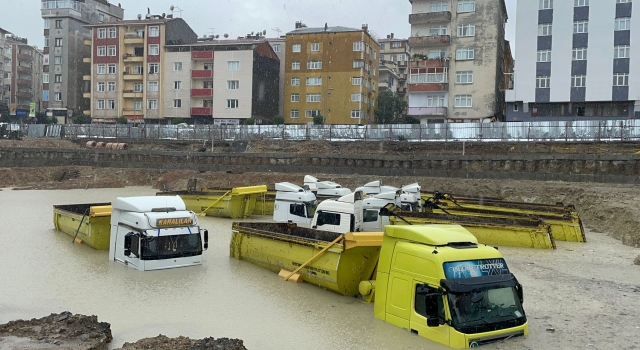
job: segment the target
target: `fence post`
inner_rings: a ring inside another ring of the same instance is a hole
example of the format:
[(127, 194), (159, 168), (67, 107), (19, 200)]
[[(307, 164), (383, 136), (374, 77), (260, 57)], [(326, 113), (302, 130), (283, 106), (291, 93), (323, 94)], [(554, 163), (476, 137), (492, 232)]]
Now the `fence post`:
[(533, 123), (528, 123), (528, 128), (527, 141), (531, 141), (530, 140), (531, 124)]
[(601, 139), (601, 123), (599, 120), (598, 127), (598, 133), (597, 140), (600, 141)]
[(503, 122), (502, 125), (501, 140), (504, 141), (505, 141), (505, 136), (504, 136), (505, 134), (506, 122)]
[(569, 121), (565, 122), (565, 142), (568, 142), (568, 122)]
[(623, 121), (620, 121), (620, 137), (622, 142), (624, 138), (623, 130), (624, 132), (624, 125)]
[(419, 128), (419, 142), (423, 141), (422, 140), (422, 133), (423, 127), (422, 129), (422, 124), (420, 124), (422, 123), (418, 124)]
[(448, 133), (449, 129), (448, 127), (449, 123), (445, 121), (445, 142), (448, 142)]

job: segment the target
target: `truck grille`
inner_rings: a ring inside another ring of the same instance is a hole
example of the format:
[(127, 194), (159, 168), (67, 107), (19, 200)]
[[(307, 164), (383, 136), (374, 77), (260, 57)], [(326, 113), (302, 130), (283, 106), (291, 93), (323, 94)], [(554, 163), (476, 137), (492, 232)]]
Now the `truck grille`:
[(470, 348), (488, 344), (516, 337), (523, 336), (525, 331), (518, 331), (516, 332), (494, 336), (479, 338), (469, 340), (469, 346)]

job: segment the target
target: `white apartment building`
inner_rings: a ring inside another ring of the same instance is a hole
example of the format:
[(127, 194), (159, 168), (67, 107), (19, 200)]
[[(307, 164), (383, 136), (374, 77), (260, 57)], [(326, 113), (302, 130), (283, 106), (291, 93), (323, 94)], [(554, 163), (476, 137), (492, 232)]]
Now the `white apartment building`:
[(461, 122), (475, 122), (504, 119), (503, 110), (504, 102), (503, 75), (505, 49), (504, 30), (507, 19), (505, 0), (409, 0), (412, 5), (412, 13), (409, 17), (411, 33), (408, 43), (414, 58), (409, 64), (408, 90), (409, 96), (408, 114), (424, 123)]
[(519, 1), (517, 8), (515, 88), (507, 92), (507, 120), (516, 121), (615, 119), (640, 118), (640, 6), (632, 6), (632, 0), (541, 0), (537, 1)]

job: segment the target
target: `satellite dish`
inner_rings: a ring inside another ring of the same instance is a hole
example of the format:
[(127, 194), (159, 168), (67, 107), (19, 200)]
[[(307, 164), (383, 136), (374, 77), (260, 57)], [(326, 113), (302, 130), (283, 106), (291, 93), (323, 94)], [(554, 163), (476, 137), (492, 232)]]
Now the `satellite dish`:
[(263, 30), (263, 35), (266, 35), (267, 31), (265, 30)]
[(175, 7), (172, 5), (170, 7), (170, 11), (173, 11)]
[(229, 36), (229, 34), (225, 33), (224, 36), (224, 38), (228, 38)]
[(140, 14), (138, 14), (137, 17), (138, 20), (141, 20), (142, 19), (142, 15)]
[(165, 18), (166, 16), (166, 14), (164, 13), (162, 13), (162, 18)]
[(254, 32), (252, 30), (251, 35), (254, 35)]
[(219, 35), (215, 35), (215, 38), (218, 39), (219, 37)]

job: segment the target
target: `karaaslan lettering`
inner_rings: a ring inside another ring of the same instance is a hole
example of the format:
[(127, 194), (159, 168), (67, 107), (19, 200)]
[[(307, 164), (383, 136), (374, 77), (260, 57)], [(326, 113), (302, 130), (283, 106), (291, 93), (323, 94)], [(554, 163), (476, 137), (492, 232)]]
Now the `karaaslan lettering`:
[(193, 223), (193, 219), (191, 218), (167, 218), (165, 219), (158, 219), (157, 221), (157, 225), (158, 227), (179, 226), (183, 226), (192, 225)]

